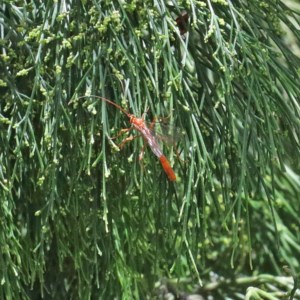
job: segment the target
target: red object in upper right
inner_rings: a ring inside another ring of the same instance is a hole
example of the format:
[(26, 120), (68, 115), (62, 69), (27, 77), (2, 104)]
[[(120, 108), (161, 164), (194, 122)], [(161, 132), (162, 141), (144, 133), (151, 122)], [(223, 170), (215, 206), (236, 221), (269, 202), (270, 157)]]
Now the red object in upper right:
[(189, 16), (187, 12), (183, 12), (180, 16), (176, 18), (176, 22), (179, 29), (181, 35), (184, 35), (187, 31)]

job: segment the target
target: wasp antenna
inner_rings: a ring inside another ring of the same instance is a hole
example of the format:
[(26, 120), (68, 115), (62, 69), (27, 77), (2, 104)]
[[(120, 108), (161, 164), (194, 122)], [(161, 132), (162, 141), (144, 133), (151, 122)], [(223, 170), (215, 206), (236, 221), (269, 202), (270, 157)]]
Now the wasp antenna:
[[(91, 95), (87, 96), (87, 95), (85, 96), (81, 96), (76, 98), (75, 100), (78, 100), (83, 98), (87, 98), (91, 97), (93, 98), (100, 99), (100, 100), (108, 103), (114, 106), (124, 113), (126, 116), (130, 118), (130, 114), (124, 109), (121, 106), (114, 102), (106, 98), (99, 96), (95, 95)], [(71, 100), (68, 104), (72, 103), (74, 100)]]

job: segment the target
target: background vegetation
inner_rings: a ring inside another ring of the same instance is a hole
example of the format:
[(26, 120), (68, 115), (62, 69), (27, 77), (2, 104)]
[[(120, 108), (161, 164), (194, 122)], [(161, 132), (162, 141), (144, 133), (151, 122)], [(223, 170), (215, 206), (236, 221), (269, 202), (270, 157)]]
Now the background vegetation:
[[(0, 258), (0, 299), (118, 299), (183, 298), (192, 293), (211, 299), (298, 299), (297, 283), (300, 253), (299, 218), (300, 171), (299, 158), (299, 8), (297, 3), (274, 0), (256, 1), (138, 1), (14, 1), (4, 0), (0, 6), (0, 93), (0, 194), (1, 249)], [(183, 133), (173, 147), (163, 149), (177, 173), (177, 182), (169, 182), (156, 157), (148, 149), (141, 164), (138, 159), (143, 140), (137, 138), (121, 150), (117, 146), (121, 139), (111, 139), (121, 129), (129, 126), (128, 118), (114, 107), (90, 95), (107, 97), (139, 117), (147, 110), (146, 117), (150, 122), (154, 115), (166, 118)], [(187, 24), (179, 24), (174, 20), (185, 13), (189, 16)]]

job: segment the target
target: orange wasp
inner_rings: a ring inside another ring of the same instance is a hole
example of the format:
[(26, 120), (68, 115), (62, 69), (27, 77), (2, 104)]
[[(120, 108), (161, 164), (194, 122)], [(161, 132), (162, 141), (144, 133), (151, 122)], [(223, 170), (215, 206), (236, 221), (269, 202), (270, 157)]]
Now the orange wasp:
[[(146, 140), (150, 148), (154, 154), (159, 160), (162, 166), (170, 181), (174, 181), (176, 180), (176, 176), (174, 171), (171, 166), (168, 160), (163, 153), (159, 145), (151, 131), (151, 130), (146, 124), (145, 120), (142, 118), (135, 117), (134, 115), (129, 113), (120, 106), (114, 102), (105, 98), (98, 96), (91, 96), (90, 97), (94, 97), (106, 102), (114, 106), (124, 113), (129, 119), (129, 122), (134, 126), (130, 128), (123, 130), (123, 132), (131, 130), (133, 128), (140, 132), (145, 140)], [(79, 99), (85, 97), (89, 97), (89, 96), (83, 96), (78, 98)]]

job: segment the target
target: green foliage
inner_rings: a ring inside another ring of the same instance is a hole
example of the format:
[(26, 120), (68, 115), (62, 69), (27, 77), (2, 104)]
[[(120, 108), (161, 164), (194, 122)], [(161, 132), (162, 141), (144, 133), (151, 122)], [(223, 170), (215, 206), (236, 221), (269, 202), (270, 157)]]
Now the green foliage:
[[(255, 1), (143, 1), (13, 1), (5, 0), (0, 6), (0, 150), (0, 219), (1, 225), (0, 284), (0, 299), (37, 299), (41, 295), (57, 299), (77, 299), (104, 298), (143, 299), (152, 294), (154, 282), (162, 278), (189, 278), (191, 282), (212, 281), (211, 272), (225, 277), (247, 274), (263, 272), (281, 275), (284, 263), (292, 269), (291, 274), (299, 273), (299, 179), (287, 165), (299, 172), (299, 59), (297, 45), (293, 50), (284, 38), (286, 30), (298, 43), (300, 38), (298, 30), (299, 12), (277, 0)], [(162, 148), (174, 167), (178, 178), (176, 183), (169, 182), (156, 157), (147, 150), (142, 163), (138, 159), (143, 139), (136, 139), (121, 149), (116, 146), (121, 140), (110, 139), (122, 129), (129, 126), (128, 118), (114, 107), (90, 95), (105, 96), (139, 117), (149, 108), (146, 118), (150, 119), (151, 115), (166, 117), (184, 133), (173, 148)], [(186, 37), (181, 36), (175, 20), (185, 10), (189, 15)], [(248, 293), (264, 297), (258, 290), (250, 289)]]

